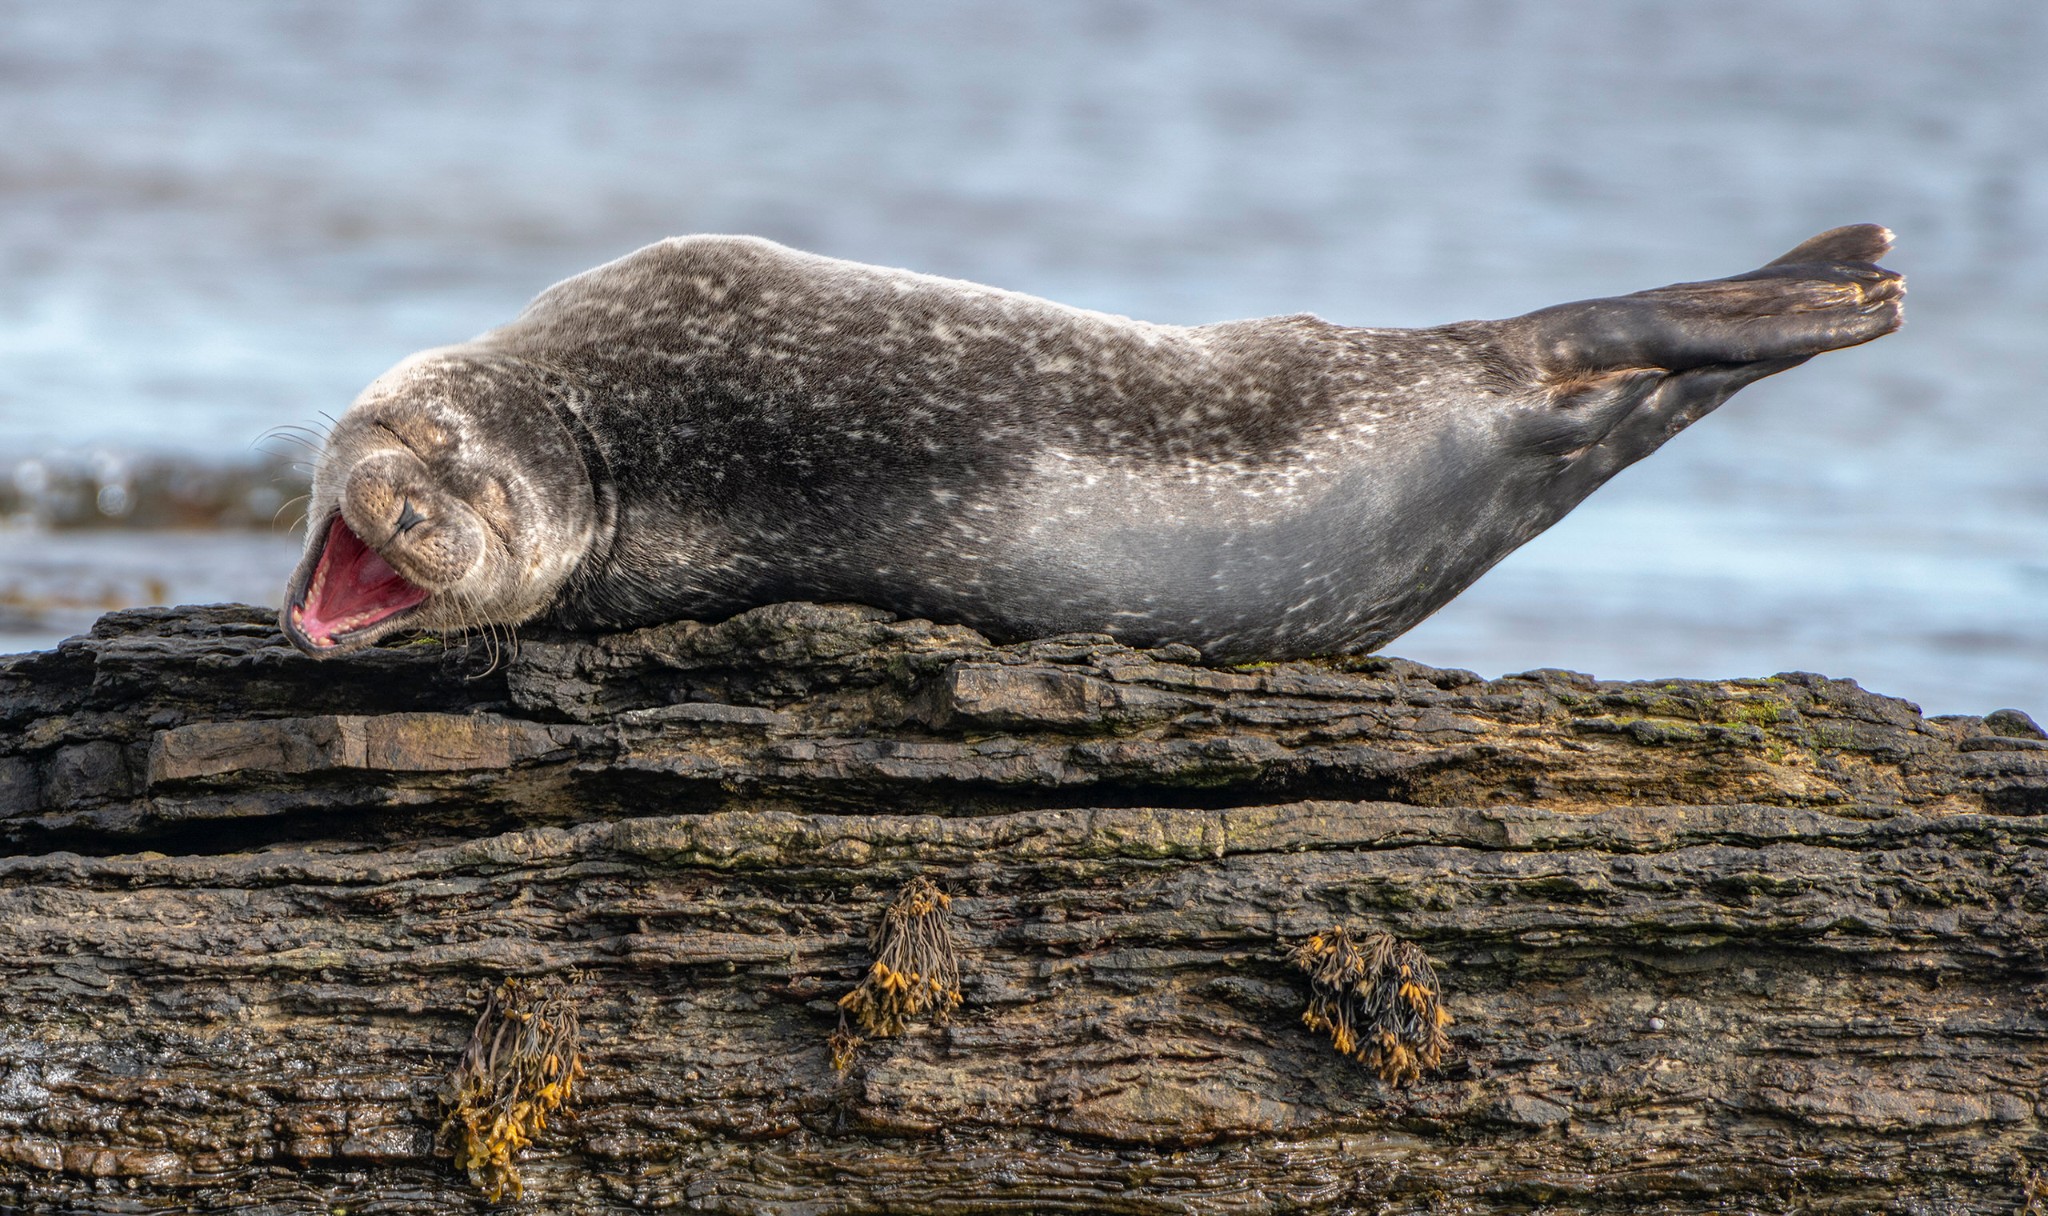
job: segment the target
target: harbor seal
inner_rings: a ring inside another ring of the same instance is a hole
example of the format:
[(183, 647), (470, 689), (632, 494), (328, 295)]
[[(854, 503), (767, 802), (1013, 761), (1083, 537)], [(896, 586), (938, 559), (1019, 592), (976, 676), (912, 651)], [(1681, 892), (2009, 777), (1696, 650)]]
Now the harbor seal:
[(725, 615), (782, 599), (842, 600), (974, 627), (1000, 640), (1091, 631), (1141, 645), (1188, 643), (1219, 662), (1373, 651), (1416, 624), (1611, 478), (1746, 385), (1826, 351), (1867, 342), (1899, 327), (1904, 280), (1874, 263), (1891, 245), (1888, 230), (1860, 225), (1830, 230), (1750, 274), (1547, 308), (1515, 318), (1406, 330), (1343, 327), (1306, 314), (1187, 327), (1143, 323), (979, 285), (810, 255), (757, 238), (702, 236), (664, 240), (547, 289), (515, 320), (469, 342), (416, 354), (371, 384), (333, 429), (316, 464), (305, 553), (288, 585), (281, 625), (292, 643), (315, 657), (345, 654), (401, 629), (461, 630), (537, 621), (598, 630)]

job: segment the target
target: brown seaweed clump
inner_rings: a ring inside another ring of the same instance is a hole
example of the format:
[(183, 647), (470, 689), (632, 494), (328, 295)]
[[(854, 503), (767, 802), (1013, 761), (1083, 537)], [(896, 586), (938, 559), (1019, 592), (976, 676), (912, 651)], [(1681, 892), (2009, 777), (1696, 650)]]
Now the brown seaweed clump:
[(838, 1027), (827, 1039), (831, 1065), (837, 1071), (842, 1073), (851, 1067), (860, 1046), (864, 1041), (863, 1037), (853, 1032), (846, 1023), (845, 1015), (842, 1010)]
[(492, 994), (442, 1095), (449, 1109), (440, 1131), (456, 1162), (493, 1203), (522, 1194), (523, 1183), (513, 1159), (546, 1128), (549, 1114), (569, 1103), (574, 1081), (584, 1073), (579, 1047), (580, 1031), (569, 982), (555, 976), (538, 983), (509, 978)]
[(869, 936), (874, 961), (858, 986), (839, 1000), (841, 1023), (829, 1040), (834, 1068), (845, 1070), (862, 1040), (846, 1026), (849, 1014), (864, 1031), (883, 1038), (901, 1034), (912, 1019), (927, 1018), (941, 1025), (961, 1002), (958, 952), (943, 917), (952, 899), (929, 880), (919, 875), (901, 889)]
[(1312, 995), (1302, 1020), (1313, 1030), (1328, 1032), (1335, 1050), (1372, 1068), (1386, 1084), (1408, 1086), (1439, 1065), (1449, 1044), (1444, 1028), (1452, 1019), (1441, 1003), (1441, 989), (1434, 971), (1420, 947), (1379, 932), (1358, 943), (1340, 926), (1313, 937), (1290, 953), (1291, 962), (1310, 976)]

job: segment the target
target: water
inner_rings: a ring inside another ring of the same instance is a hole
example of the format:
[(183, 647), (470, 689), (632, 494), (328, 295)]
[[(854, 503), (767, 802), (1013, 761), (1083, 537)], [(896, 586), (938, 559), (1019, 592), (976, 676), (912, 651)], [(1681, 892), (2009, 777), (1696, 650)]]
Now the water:
[(44, 647), (61, 638), (85, 632), (101, 612), (120, 607), (151, 603), (275, 602), (284, 576), (297, 561), (299, 542), (292, 536), (242, 532), (114, 530), (48, 535), (17, 529), (0, 531), (0, 572), (0, 655)]
[[(366, 0), (352, 5), (201, 3), (0, 6), (0, 478), (28, 458), (168, 452), (205, 463), (245, 460), (264, 429), (339, 411), (363, 383), (408, 352), (487, 329), (551, 281), (671, 232), (746, 230), (823, 252), (984, 281), (1152, 320), (1191, 322), (1305, 309), (1352, 324), (1424, 324), (1741, 271), (1836, 223), (1875, 219), (1897, 229), (1913, 292), (1906, 331), (1758, 386), (1610, 486), (1392, 649), (1485, 673), (1564, 665), (1611, 677), (1827, 671), (1950, 713), (2014, 705), (2048, 717), (2048, 292), (2048, 72), (2048, 7), (2000, 3), (1636, 2), (1196, 5), (1075, 0), (1022, 5), (775, 3), (723, 6)], [(0, 647), (49, 645), (106, 601), (276, 596), (291, 542), (253, 533), (158, 534), (144, 541), (15, 526), (0, 544)]]

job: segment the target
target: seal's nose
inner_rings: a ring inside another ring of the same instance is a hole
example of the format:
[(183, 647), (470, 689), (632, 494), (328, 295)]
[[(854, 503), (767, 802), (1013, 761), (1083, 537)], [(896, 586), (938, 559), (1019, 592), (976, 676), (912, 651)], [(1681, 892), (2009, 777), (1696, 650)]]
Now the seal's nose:
[(405, 534), (421, 523), (425, 522), (425, 517), (416, 510), (408, 498), (401, 501), (401, 511), (395, 526), (396, 534)]

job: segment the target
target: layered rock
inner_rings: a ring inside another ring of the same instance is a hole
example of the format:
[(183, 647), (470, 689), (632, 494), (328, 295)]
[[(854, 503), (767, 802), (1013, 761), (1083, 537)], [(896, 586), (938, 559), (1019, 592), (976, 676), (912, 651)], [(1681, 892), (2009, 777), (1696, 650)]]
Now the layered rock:
[[(972, 632), (851, 608), (778, 605), (719, 624), (452, 647), (430, 640), (319, 664), (287, 648), (263, 609), (227, 607), (121, 612), (58, 650), (0, 661), (0, 1202), (94, 1209), (474, 1210), (477, 1192), (435, 1149), (445, 1083), (491, 990), (504, 976), (573, 977), (585, 1067), (571, 1120), (552, 1122), (519, 1164), (541, 1210), (870, 1211), (2014, 1211), (2043, 1160), (2048, 1031), (2042, 928), (2048, 913), (2048, 738), (2019, 713), (1945, 719), (1821, 676), (1621, 684), (1551, 670), (1491, 681), (1387, 658), (1214, 668), (1186, 649), (1135, 651), (1092, 637), (996, 647)], [(1327, 928), (1390, 934), (1427, 952), (1454, 1020), (1442, 1066), (1396, 1089), (1300, 1023), (1310, 991), (1289, 950)], [(838, 1002), (870, 968), (869, 930), (901, 886), (922, 875), (945, 892), (963, 999), (947, 1023), (866, 1041), (834, 1068)]]

